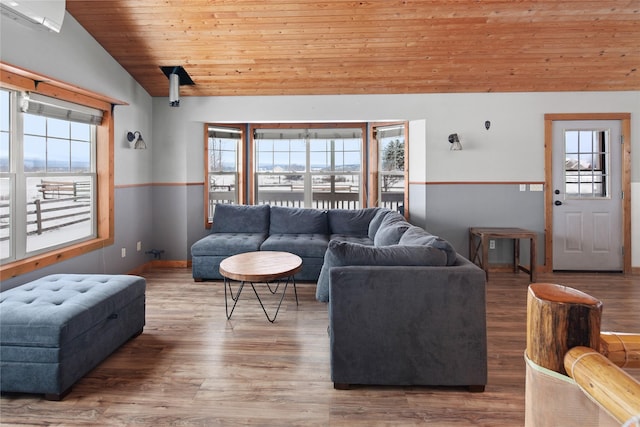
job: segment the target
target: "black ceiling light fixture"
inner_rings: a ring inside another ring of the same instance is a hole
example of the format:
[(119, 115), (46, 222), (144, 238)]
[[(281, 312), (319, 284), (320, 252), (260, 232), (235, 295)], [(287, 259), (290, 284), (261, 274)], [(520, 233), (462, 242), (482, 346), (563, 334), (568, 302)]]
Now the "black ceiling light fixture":
[(179, 86), (184, 85), (196, 85), (186, 71), (182, 66), (161, 66), (160, 68), (169, 80), (169, 101), (171, 107), (179, 107), (180, 102), (179, 95)]

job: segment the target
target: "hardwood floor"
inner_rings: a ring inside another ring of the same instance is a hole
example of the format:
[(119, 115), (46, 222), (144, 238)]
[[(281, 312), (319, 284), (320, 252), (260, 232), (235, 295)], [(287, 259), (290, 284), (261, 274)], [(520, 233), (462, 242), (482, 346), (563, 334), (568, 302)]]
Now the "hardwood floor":
[[(230, 321), (225, 318), (224, 289), (221, 282), (193, 282), (189, 269), (157, 269), (147, 272), (147, 313), (144, 333), (126, 344), (76, 384), (70, 394), (61, 402), (47, 401), (36, 395), (3, 395), (0, 404), (0, 422), (4, 425), (74, 425), (225, 426), (232, 425), (279, 426), (429, 425), (438, 426), (520, 426), (524, 424), (526, 299), (528, 274), (493, 273), (487, 288), (489, 379), (485, 393), (471, 393), (461, 388), (417, 387), (357, 387), (347, 391), (335, 390), (330, 379), (326, 304), (315, 301), (315, 284), (298, 283), (298, 307), (290, 287), (275, 324), (268, 323), (250, 289), (246, 289)], [(602, 330), (640, 333), (640, 277), (611, 274), (541, 274), (537, 281), (565, 284), (588, 293), (604, 302)]]

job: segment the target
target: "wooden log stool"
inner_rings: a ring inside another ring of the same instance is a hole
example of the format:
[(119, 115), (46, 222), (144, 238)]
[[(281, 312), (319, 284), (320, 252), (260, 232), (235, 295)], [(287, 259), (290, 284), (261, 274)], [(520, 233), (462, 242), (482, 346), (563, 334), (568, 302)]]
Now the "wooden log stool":
[[(526, 355), (529, 361), (539, 366), (571, 378), (588, 395), (621, 424), (640, 413), (640, 383), (616, 365), (634, 366), (638, 357), (637, 344), (638, 336), (633, 334), (601, 334), (600, 328), (603, 304), (598, 299), (575, 289), (560, 285), (543, 283), (530, 285), (527, 300), (527, 342)], [(580, 406), (580, 399), (576, 399), (571, 390), (552, 377), (546, 383), (537, 379), (527, 370), (527, 378), (525, 426), (551, 425), (558, 421), (548, 418), (552, 414), (572, 412), (573, 419), (593, 420), (600, 418), (598, 406)], [(551, 393), (550, 389), (558, 393), (557, 399), (541, 395)], [(532, 390), (538, 387), (546, 387), (546, 393)], [(604, 354), (611, 354), (616, 362), (608, 359)], [(532, 410), (533, 406), (542, 406), (539, 411)], [(562, 390), (566, 392), (561, 399)]]
[(568, 350), (577, 346), (584, 346), (598, 349), (600, 342), (600, 329), (603, 303), (591, 296), (575, 289), (556, 284), (540, 283), (530, 285), (527, 298), (527, 336), (526, 349), (528, 358), (535, 363), (543, 367), (566, 375), (564, 364), (564, 357)]

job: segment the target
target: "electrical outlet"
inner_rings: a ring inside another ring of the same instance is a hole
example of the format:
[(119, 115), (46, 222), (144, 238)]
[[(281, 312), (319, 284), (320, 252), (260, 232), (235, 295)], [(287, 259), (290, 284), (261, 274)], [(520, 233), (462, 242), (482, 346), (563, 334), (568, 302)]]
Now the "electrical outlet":
[(543, 190), (543, 184), (530, 184), (529, 189), (533, 192), (542, 192)]
[(489, 249), (495, 249), (496, 245), (496, 244), (495, 240), (490, 239), (489, 242)]
[(520, 184), (519, 188), (521, 192), (526, 191), (526, 184)]
[(137, 244), (136, 248), (138, 252), (141, 251), (142, 246), (141, 245), (141, 241), (138, 241)]
[(121, 257), (124, 258), (126, 257), (126, 248), (122, 248), (121, 251)]

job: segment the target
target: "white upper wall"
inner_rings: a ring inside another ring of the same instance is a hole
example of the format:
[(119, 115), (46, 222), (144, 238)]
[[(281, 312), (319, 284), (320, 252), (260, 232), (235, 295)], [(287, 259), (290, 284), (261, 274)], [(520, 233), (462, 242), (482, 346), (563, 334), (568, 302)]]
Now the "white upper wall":
[(127, 131), (141, 130), (145, 140), (152, 139), (152, 98), (77, 22), (71, 15), (67, 13), (60, 33), (55, 33), (35, 30), (4, 17), (0, 18), (0, 61), (56, 79), (128, 104), (116, 106), (114, 110), (114, 133), (115, 185), (150, 183), (151, 179), (151, 151), (132, 150), (126, 138)]
[[(626, 92), (493, 93), (331, 96), (214, 97), (194, 97), (182, 98), (180, 108), (169, 107), (167, 98), (154, 98), (154, 132), (157, 144), (162, 144), (168, 151), (162, 165), (162, 181), (195, 182), (203, 180), (203, 162), (201, 149), (203, 142), (202, 124), (208, 122), (287, 122), (417, 120), (426, 120), (426, 135), (419, 135), (419, 141), (426, 147), (415, 147), (414, 141), (409, 156), (416, 152), (424, 159), (418, 161), (427, 170), (412, 172), (412, 180), (433, 182), (504, 181), (544, 181), (544, 113), (579, 113), (628, 112), (632, 114), (632, 147), (639, 147), (632, 152), (634, 166), (640, 163), (640, 91)], [(459, 133), (464, 151), (451, 152), (447, 137), (452, 133)], [(169, 171), (169, 166), (176, 158), (185, 160), (184, 165)], [(631, 174), (634, 182), (640, 181), (640, 167), (635, 167)], [(183, 157), (185, 147), (194, 153), (187, 158)], [(490, 129), (486, 130), (484, 124), (486, 120), (492, 121)], [(154, 170), (154, 181), (161, 179)]]

